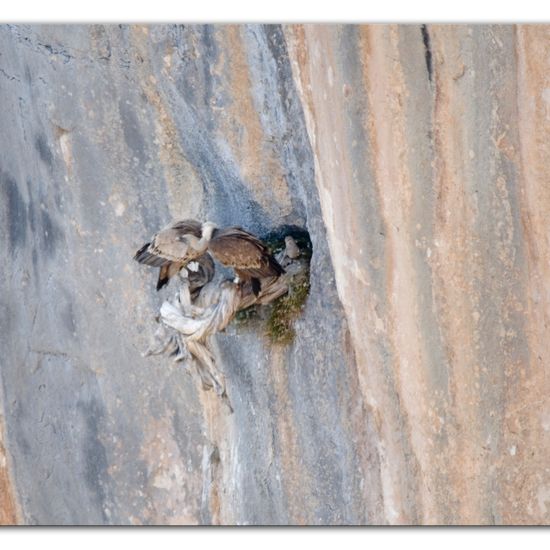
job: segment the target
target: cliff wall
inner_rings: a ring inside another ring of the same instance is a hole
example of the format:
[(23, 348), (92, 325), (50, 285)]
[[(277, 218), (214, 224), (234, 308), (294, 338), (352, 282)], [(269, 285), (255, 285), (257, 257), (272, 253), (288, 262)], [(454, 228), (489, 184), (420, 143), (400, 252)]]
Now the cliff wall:
[[(547, 225), (550, 197), (546, 174), (550, 153), (550, 32), (547, 26), (293, 26), (42, 26), (0, 25), (0, 227), (2, 307), (0, 311), (1, 386), (0, 521), (36, 524), (154, 524), (177, 523), (269, 524), (548, 523), (550, 519), (549, 400), (550, 239)], [(234, 415), (181, 366), (161, 357), (142, 358), (155, 328), (154, 315), (174, 287), (155, 293), (156, 273), (132, 261), (133, 252), (167, 222), (184, 216), (242, 226), (260, 235), (287, 223), (308, 229), (313, 245), (310, 294), (291, 346), (271, 345), (261, 318), (234, 324), (215, 339), (216, 358), (225, 375)]]

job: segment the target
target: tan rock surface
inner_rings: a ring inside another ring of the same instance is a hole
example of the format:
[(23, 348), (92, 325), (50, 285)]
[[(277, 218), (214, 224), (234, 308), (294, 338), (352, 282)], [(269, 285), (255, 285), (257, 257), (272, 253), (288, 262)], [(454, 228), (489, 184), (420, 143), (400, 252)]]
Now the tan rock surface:
[[(548, 168), (550, 161), (550, 26), (426, 25), (67, 26), (1, 25), (0, 30), (0, 229), (1, 347), (0, 523), (76, 524), (550, 524), (550, 381), (550, 252)], [(189, 216), (242, 226), (260, 235), (286, 223), (307, 228), (312, 238), (311, 291), (293, 343), (287, 348), (270, 344), (261, 318), (230, 326), (213, 343), (235, 413), (231, 416), (213, 393), (203, 393), (197, 380), (162, 357), (144, 359), (159, 306), (174, 288), (155, 294), (156, 274), (130, 259), (151, 234), (173, 218)]]
[(548, 56), (550, 45), (548, 26), (429, 26), (423, 30), (417, 26), (326, 27), (312, 26), (287, 28), (294, 74), (302, 100), (315, 157), (316, 177), (339, 294), (348, 320), (360, 376), (361, 390), (377, 421), (385, 519), (391, 523), (458, 524), (549, 523), (549, 470), (545, 459), (550, 449), (547, 421), (548, 396), (548, 271), (550, 260), (547, 217), (550, 210), (547, 180), (548, 150)]

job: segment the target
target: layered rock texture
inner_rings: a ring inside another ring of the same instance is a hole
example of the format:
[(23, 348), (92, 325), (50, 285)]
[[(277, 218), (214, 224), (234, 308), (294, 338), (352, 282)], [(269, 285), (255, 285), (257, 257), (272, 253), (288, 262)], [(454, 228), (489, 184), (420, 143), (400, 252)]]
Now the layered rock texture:
[[(550, 524), (550, 341), (550, 184), (550, 26), (443, 26), (439, 25), (45, 26), (1, 25), (0, 32), (0, 244), (3, 261), (0, 270), (0, 523), (42, 524)], [(241, 226), (261, 236), (286, 223), (308, 229), (313, 244), (310, 293), (291, 345), (272, 345), (261, 318), (233, 324), (212, 343), (234, 410), (233, 415), (185, 369), (163, 357), (142, 358), (155, 328), (154, 316), (174, 287), (155, 293), (156, 273), (132, 261), (134, 251), (168, 221), (187, 216)]]

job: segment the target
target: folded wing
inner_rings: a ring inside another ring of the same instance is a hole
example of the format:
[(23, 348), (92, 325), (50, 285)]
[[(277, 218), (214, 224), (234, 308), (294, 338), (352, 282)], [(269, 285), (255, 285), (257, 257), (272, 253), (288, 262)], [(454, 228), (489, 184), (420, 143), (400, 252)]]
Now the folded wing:
[(216, 259), (222, 264), (233, 268), (239, 277), (259, 279), (270, 277), (276, 277), (282, 275), (285, 271), (270, 253), (266, 245), (256, 237), (239, 227), (231, 227), (223, 229), (215, 230), (209, 244), (209, 250)]
[(186, 235), (190, 234), (198, 238), (201, 236), (201, 223), (195, 220), (189, 219), (185, 219), (171, 224), (156, 234), (150, 243), (147, 243), (136, 252), (134, 259), (140, 263), (154, 267), (160, 267), (157, 289), (158, 290), (167, 284), (171, 277), (175, 276), (188, 262), (197, 259), (197, 255), (183, 238)]

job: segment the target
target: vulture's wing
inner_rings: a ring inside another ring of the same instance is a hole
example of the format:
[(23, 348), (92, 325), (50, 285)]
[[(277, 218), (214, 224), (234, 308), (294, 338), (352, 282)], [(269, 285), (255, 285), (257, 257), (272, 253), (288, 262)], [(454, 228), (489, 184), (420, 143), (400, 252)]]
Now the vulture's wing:
[(238, 227), (231, 227), (226, 229), (215, 230), (209, 244), (209, 250), (218, 261), (226, 266), (233, 267), (236, 271), (247, 274), (251, 277), (259, 278), (282, 275), (285, 271), (269, 252), (268, 248), (255, 236)]
[(187, 234), (192, 234), (200, 239), (201, 233), (201, 223), (195, 220), (182, 220), (171, 224), (156, 234), (153, 238), (151, 242), (146, 244), (136, 252), (134, 259), (141, 263), (155, 267), (162, 267), (167, 265), (172, 262), (185, 262), (189, 253), (189, 248), (186, 242), (181, 238)]
[(200, 239), (201, 233), (201, 223), (195, 220), (188, 219), (175, 222), (166, 227), (154, 236), (151, 242), (146, 244), (136, 252), (134, 259), (139, 262), (154, 267), (160, 267), (158, 282), (156, 287), (157, 291), (167, 284), (170, 278), (177, 274), (193, 256), (189, 254), (189, 249), (186, 242), (180, 238), (187, 234), (191, 234)]
[(155, 250), (152, 243), (147, 243), (138, 250), (134, 256), (134, 260), (138, 261), (140, 263), (148, 265), (154, 267), (161, 267), (171, 263), (173, 261), (155, 253)]

